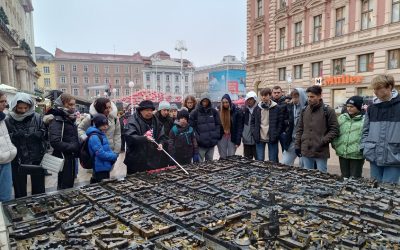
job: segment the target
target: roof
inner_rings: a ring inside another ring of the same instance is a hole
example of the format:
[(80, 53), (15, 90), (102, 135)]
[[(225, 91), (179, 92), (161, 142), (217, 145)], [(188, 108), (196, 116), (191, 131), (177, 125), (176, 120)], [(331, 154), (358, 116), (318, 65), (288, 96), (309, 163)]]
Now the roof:
[(36, 60), (50, 60), (54, 59), (54, 56), (49, 52), (41, 47), (35, 47), (35, 54)]
[(66, 52), (58, 48), (56, 48), (55, 55), (55, 59), (58, 60), (66, 60), (87, 61), (112, 61), (129, 62), (142, 63), (143, 61), (142, 57), (139, 52), (135, 53), (132, 55), (124, 55), (110, 54), (84, 53), (70, 52)]

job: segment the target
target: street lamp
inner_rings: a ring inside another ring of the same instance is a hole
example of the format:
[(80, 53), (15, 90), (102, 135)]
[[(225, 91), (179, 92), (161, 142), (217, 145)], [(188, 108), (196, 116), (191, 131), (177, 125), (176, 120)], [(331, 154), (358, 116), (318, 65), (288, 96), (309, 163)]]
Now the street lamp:
[(178, 40), (176, 43), (175, 50), (179, 51), (180, 53), (180, 72), (180, 85), (182, 97), (182, 101), (183, 99), (183, 56), (182, 58), (183, 51), (187, 51), (187, 47), (186, 46), (185, 41), (181, 40)]
[(135, 85), (136, 84), (132, 81), (129, 82), (130, 93), (131, 95), (130, 94), (131, 109), (131, 115), (133, 115), (133, 89)]

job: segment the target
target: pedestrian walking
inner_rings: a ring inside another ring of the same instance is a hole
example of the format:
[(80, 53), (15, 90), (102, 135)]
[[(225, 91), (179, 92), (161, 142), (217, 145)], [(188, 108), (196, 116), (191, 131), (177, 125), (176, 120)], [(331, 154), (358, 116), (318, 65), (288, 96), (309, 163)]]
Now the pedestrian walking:
[(217, 146), (219, 152), (220, 158), (224, 158), (235, 155), (236, 149), (240, 146), (241, 142), (241, 137), (243, 130), (244, 125), (242, 112), (233, 104), (229, 95), (225, 94), (221, 100), (221, 104), (219, 109), (219, 113), (221, 122), (221, 130), (220, 134), (221, 138), (218, 142)]
[(213, 160), (214, 152), (214, 148), (217, 144), (220, 137), (221, 122), (217, 110), (212, 107), (211, 100), (207, 93), (203, 93), (200, 102), (197, 107), (190, 115), (189, 120), (190, 126), (192, 126), (196, 134), (197, 138), (197, 142), (199, 146), (199, 152), (201, 161), (209, 161)]
[(400, 97), (398, 92), (395, 88), (395, 83), (393, 75), (383, 74), (373, 78), (371, 85), (376, 96), (373, 100), (373, 104), (369, 106), (365, 115), (362, 138), (361, 149), (365, 158), (370, 162), (371, 177), (379, 182), (394, 183), (400, 183)]
[(12, 185), (13, 187), (12, 174), (11, 163), (17, 154), (17, 148), (12, 144), (5, 121), (6, 115), (4, 112), (7, 104), (7, 97), (5, 92), (0, 91), (0, 202), (5, 202), (11, 200), (12, 196)]
[(170, 132), (169, 137), (169, 145), (168, 149), (171, 154), (178, 163), (182, 165), (186, 164), (190, 164), (193, 157), (193, 162), (200, 162), (199, 150), (194, 130), (189, 124), (189, 112), (184, 109), (179, 111), (177, 116), (177, 120), (173, 126)]
[(329, 144), (339, 135), (339, 126), (335, 112), (333, 109), (324, 104), (322, 97), (322, 88), (316, 85), (307, 88), (306, 92), (308, 97), (308, 105), (303, 110), (300, 115), (299, 121), (296, 134), (295, 150), (297, 157), (303, 157), (302, 160), (305, 168), (310, 169), (314, 169), (315, 162), (318, 170), (325, 173), (327, 172), (327, 161), (330, 156)]
[(279, 151), (278, 147), (279, 137), (283, 128), (283, 112), (280, 107), (276, 102), (272, 101), (271, 96), (272, 92), (270, 88), (265, 88), (260, 91), (261, 98), (261, 102), (255, 107), (254, 111), (254, 115), (251, 124), (254, 128), (253, 133), (256, 144), (257, 156), (257, 160), (264, 161), (265, 157), (265, 148), (268, 143), (268, 159), (274, 162), (278, 162), (278, 155)]
[(45, 174), (43, 168), (29, 167), (23, 165), (40, 165), (43, 157), (46, 151), (47, 141), (46, 143), (47, 132), (41, 115), (35, 112), (35, 102), (29, 94), (23, 93), (17, 93), (11, 101), (9, 114), (5, 121), (10, 134), (12, 143), (17, 147), (17, 155), (12, 162), (12, 171), (14, 191), (15, 198), (19, 198), (27, 196), (27, 175), (31, 175), (31, 190), (32, 195), (45, 193)]
[(77, 127), (75, 123), (76, 119), (75, 107), (76, 103), (75, 98), (71, 95), (63, 93), (54, 101), (54, 107), (49, 110), (44, 118), (44, 122), (48, 124), (49, 136), (49, 141), (51, 146), (54, 150), (53, 155), (60, 158), (64, 158), (64, 165), (62, 171), (58, 173), (58, 180), (57, 189), (63, 189), (71, 188), (74, 186), (74, 182), (76, 170), (76, 162), (75, 158), (79, 158), (79, 153), (80, 147)]
[(362, 112), (363, 98), (360, 96), (353, 96), (347, 100), (346, 104), (347, 112), (343, 113), (338, 117), (339, 129), (339, 135), (332, 143), (332, 145), (339, 157), (340, 168), (342, 177), (347, 178), (351, 177), (358, 178), (362, 177), (362, 170), (364, 163), (364, 158), (360, 149), (361, 144), (362, 130), (364, 122), (364, 116)]
[(253, 91), (251, 91), (246, 94), (245, 100), (244, 115), (244, 125), (242, 135), (243, 148), (244, 156), (245, 157), (249, 159), (257, 159), (256, 152), (256, 143), (253, 135), (254, 133), (254, 126), (251, 126), (251, 122), (253, 117), (255, 107), (257, 106), (257, 94)]

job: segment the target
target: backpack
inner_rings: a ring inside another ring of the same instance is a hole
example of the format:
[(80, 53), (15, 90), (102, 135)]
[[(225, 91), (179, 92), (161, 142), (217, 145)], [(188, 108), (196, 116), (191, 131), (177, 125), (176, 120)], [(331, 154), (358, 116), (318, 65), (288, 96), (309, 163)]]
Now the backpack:
[(94, 132), (95, 133), (91, 133), (83, 142), (80, 148), (80, 153), (79, 157), (80, 165), (85, 169), (93, 169), (94, 167), (95, 157), (93, 157), (90, 155), (89, 148), (88, 143), (89, 145), (89, 138), (94, 135), (98, 136), (100, 140), (101, 144), (103, 144), (103, 139), (101, 135), (101, 134)]
[(191, 145), (190, 135), (193, 133), (193, 129), (190, 125), (188, 131), (179, 133), (177, 126), (173, 126), (171, 130), (172, 130), (175, 136), (185, 136), (187, 144), (190, 145)]

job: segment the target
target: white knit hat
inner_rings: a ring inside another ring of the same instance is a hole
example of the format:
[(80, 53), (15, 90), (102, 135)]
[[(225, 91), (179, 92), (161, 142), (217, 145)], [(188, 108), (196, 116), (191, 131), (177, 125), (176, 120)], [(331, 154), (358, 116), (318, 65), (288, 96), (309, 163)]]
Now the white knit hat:
[(159, 104), (158, 109), (159, 111), (165, 109), (169, 110), (170, 108), (170, 103), (166, 101), (161, 101)]

